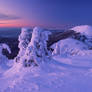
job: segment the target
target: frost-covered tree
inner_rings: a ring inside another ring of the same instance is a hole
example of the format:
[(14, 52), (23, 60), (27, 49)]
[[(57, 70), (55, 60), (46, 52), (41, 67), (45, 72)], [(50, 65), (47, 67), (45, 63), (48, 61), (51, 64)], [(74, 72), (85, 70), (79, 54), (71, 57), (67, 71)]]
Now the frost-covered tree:
[(7, 68), (7, 62), (9, 61), (7, 57), (6, 56), (2, 54), (2, 50), (5, 49), (9, 52), (10, 55), (11, 51), (8, 45), (3, 43), (1, 44), (0, 45), (0, 67), (5, 68)]
[(18, 48), (19, 46), (19, 52), (16, 58), (15, 57), (16, 62), (18, 62), (22, 56), (23, 56), (28, 45), (31, 39), (31, 29), (29, 28), (22, 28), (21, 33), (19, 36), (19, 40), (18, 38), (19, 43)]
[(45, 31), (45, 30), (39, 27), (35, 27), (33, 30), (31, 41), (28, 45), (28, 47), (26, 49), (25, 54), (21, 60), (22, 61), (24, 66), (30, 66), (32, 63), (36, 65), (41, 61), (45, 61), (46, 57), (50, 56), (50, 53), (47, 49), (47, 45), (48, 35), (51, 33), (49, 31)]

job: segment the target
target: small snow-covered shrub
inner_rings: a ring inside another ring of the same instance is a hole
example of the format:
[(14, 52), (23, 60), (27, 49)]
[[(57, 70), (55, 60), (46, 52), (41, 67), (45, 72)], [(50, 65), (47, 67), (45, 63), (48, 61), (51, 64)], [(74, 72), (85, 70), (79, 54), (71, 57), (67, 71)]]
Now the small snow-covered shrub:
[(6, 68), (7, 66), (8, 61), (9, 61), (7, 57), (6, 56), (2, 54), (2, 50), (5, 49), (9, 52), (10, 55), (11, 51), (8, 45), (3, 43), (1, 43), (0, 46), (0, 68)]

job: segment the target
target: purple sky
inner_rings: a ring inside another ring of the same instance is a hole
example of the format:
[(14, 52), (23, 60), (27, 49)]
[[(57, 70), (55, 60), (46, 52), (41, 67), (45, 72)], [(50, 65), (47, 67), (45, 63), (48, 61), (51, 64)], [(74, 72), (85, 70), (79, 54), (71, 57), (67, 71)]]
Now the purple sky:
[(88, 0), (87, 1), (83, 0), (0, 0), (0, 26), (12, 26), (10, 27), (16, 26), (14, 27), (23, 26), (37, 26), (50, 27), (61, 28), (68, 25), (78, 25), (83, 24), (92, 25), (92, 1), (89, 2)]

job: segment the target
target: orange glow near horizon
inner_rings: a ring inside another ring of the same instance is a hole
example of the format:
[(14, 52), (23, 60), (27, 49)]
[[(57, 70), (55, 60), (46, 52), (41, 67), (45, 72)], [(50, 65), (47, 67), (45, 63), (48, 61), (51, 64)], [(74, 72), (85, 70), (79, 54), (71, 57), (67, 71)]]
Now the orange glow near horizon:
[(29, 24), (25, 21), (16, 21), (18, 20), (14, 21), (16, 20), (12, 21), (14, 20), (10, 21), (6, 20), (8, 21), (0, 21), (0, 27), (29, 27), (27, 26), (32, 27), (33, 25), (34, 24)]

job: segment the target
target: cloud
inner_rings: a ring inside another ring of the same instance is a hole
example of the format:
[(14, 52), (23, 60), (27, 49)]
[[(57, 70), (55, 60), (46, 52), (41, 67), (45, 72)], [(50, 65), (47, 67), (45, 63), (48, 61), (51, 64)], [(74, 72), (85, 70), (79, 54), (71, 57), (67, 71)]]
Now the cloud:
[(0, 24), (10, 24), (8, 23), (3, 23), (1, 22)]
[(13, 15), (11, 15), (0, 13), (0, 20), (4, 21), (5, 20), (15, 20), (20, 19), (20, 17)]
[(1, 24), (7, 24), (5, 23), (0, 23)]

